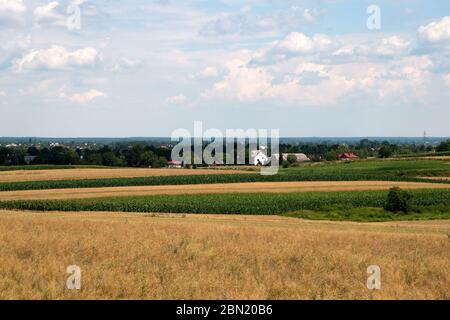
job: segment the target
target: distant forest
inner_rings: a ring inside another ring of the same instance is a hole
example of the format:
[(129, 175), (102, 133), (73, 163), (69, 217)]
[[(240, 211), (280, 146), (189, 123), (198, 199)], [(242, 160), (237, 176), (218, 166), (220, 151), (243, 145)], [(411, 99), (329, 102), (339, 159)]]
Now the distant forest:
[[(57, 165), (96, 165), (120, 167), (151, 167), (155, 168), (166, 167), (171, 159), (171, 153), (172, 145), (159, 142), (143, 142), (137, 141), (126, 143), (113, 143), (101, 145), (85, 143), (76, 144), (72, 143), (65, 144), (53, 143), (36, 143), (28, 141), (27, 143), (0, 145), (0, 165), (52, 164)], [(280, 153), (304, 153), (313, 161), (336, 161), (340, 153), (352, 152), (361, 159), (372, 157), (386, 158), (394, 156), (407, 156), (450, 151), (450, 140), (441, 141), (437, 146), (420, 144), (395, 144), (388, 141), (379, 141), (364, 139), (352, 144), (340, 143), (280, 143)]]

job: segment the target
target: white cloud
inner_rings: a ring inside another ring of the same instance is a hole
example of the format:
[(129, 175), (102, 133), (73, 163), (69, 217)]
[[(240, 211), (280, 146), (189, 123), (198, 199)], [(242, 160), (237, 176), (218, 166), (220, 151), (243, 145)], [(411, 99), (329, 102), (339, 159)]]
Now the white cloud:
[(315, 22), (318, 16), (318, 13), (309, 9), (303, 9), (301, 13), (301, 14), (305, 21), (310, 23)]
[(272, 100), (278, 103), (287, 104), (308, 105), (334, 104), (341, 98), (355, 89), (357, 83), (354, 79), (349, 79), (338, 71), (323, 65), (311, 63), (303, 63), (298, 65), (294, 73), (288, 73), (281, 71), (277, 67), (273, 68), (265, 66), (258, 66), (256, 67), (248, 66), (247, 61), (236, 59), (227, 63), (228, 73), (221, 81), (215, 83), (212, 88), (203, 93), (203, 98), (208, 99), (212, 99), (217, 98), (229, 100), (235, 100), (243, 102), (251, 102)]
[(335, 48), (336, 44), (327, 36), (323, 34), (317, 34), (311, 37), (299, 32), (292, 32), (283, 39), (279, 41), (276, 41), (267, 49), (255, 52), (252, 59), (252, 63), (259, 64), (268, 64), (283, 60), (297, 56), (304, 56), (328, 52)]
[(61, 46), (52, 45), (49, 49), (33, 50), (26, 54), (22, 58), (13, 60), (13, 66), (16, 71), (19, 72), (27, 70), (43, 69), (54, 70), (65, 70), (77, 67), (93, 67), (99, 59), (99, 54), (95, 48), (89, 47), (70, 52)]
[(272, 78), (262, 67), (250, 68), (246, 67), (246, 61), (236, 59), (229, 62), (227, 66), (228, 70), (228, 74), (220, 81), (214, 84), (213, 88), (202, 95), (208, 99), (215, 96), (226, 97), (243, 101), (254, 101), (262, 98), (269, 93), (271, 85)]
[(278, 11), (273, 11), (269, 14), (259, 14), (252, 11), (252, 6), (244, 6), (238, 13), (226, 13), (219, 16), (208, 22), (200, 29), (199, 34), (203, 36), (247, 35), (253, 35), (261, 33), (275, 33), (282, 31), (297, 29), (307, 24), (315, 23), (320, 15), (318, 11), (311, 9), (303, 8), (292, 6), (286, 10)]
[(444, 74), (443, 79), (445, 84), (450, 87), (450, 73), (445, 75)]
[(143, 65), (143, 61), (138, 59), (121, 58), (113, 67), (112, 71), (119, 72), (117, 71), (136, 69)]
[(18, 37), (9, 41), (0, 41), (0, 66), (6, 66), (11, 64), (11, 60), (23, 53), (28, 48), (31, 43), (31, 36), (22, 37), (18, 35)]
[(360, 63), (355, 66), (363, 71), (354, 73), (351, 69), (349, 76), (354, 77), (358, 80), (359, 89), (367, 95), (384, 99), (393, 98), (395, 103), (409, 101), (428, 95), (429, 83), (431, 76), (431, 69), (433, 65), (431, 58), (427, 56), (419, 56), (417, 57), (407, 57), (384, 64), (380, 63), (368, 63), (365, 65)]
[[(356, 98), (368, 99), (374, 101), (382, 99), (394, 104), (418, 101), (429, 95), (433, 76), (432, 71), (434, 67), (432, 58), (426, 55), (416, 56), (407, 56), (389, 60), (370, 59), (370, 55), (367, 61), (356, 61), (340, 63), (334, 63), (325, 57), (326, 63), (319, 63), (320, 59), (310, 60), (306, 57), (300, 56), (270, 64), (257, 65), (249, 63), (251, 52), (248, 56), (230, 60), (224, 63), (225, 74), (223, 78), (215, 83), (208, 89), (203, 92), (202, 97), (209, 100), (214, 99), (218, 100), (248, 102), (261, 102), (300, 106), (304, 105), (315, 106), (328, 106), (337, 105), (345, 99), (349, 102)], [(407, 43), (395, 38), (385, 38), (389, 40), (382, 43), (388, 46), (405, 48)]]
[(23, 18), (23, 14), (27, 11), (27, 9), (23, 1), (24, 0), (0, 0), (0, 25), (7, 25), (12, 24), (21, 23)]
[(376, 50), (379, 54), (388, 56), (392, 55), (396, 55), (403, 54), (410, 49), (411, 43), (411, 42), (398, 36), (390, 36), (392, 37), (382, 39), (381, 42)]
[(192, 79), (197, 79), (201, 80), (211, 78), (217, 77), (219, 74), (219, 73), (216, 67), (208, 67), (194, 74), (192, 74), (188, 77)]
[(57, 11), (60, 6), (59, 2), (53, 1), (45, 5), (37, 7), (33, 12), (34, 22), (41, 25), (60, 26), (65, 26), (66, 17), (62, 14)]
[(6, 97), (8, 94), (6, 91), (0, 90), (0, 97)]
[(181, 104), (186, 102), (187, 101), (187, 97), (185, 95), (181, 94), (173, 96), (171, 96), (166, 98), (165, 100), (165, 104), (171, 105), (174, 104)]
[(74, 102), (82, 104), (88, 103), (97, 98), (102, 97), (106, 97), (106, 93), (93, 89), (90, 90), (84, 93), (77, 93), (70, 96), (69, 99)]
[(23, 13), (26, 11), (26, 7), (23, 2), (23, 0), (0, 0), (0, 12), (19, 13)]
[(305, 54), (317, 51), (324, 51), (330, 48), (332, 41), (326, 36), (322, 34), (317, 34), (312, 37), (309, 37), (302, 33), (296, 32), (292, 32), (284, 39), (280, 41), (275, 44), (275, 49), (284, 52)]
[(427, 25), (419, 27), (418, 32), (419, 38), (425, 41), (433, 44), (450, 41), (450, 16), (445, 16), (441, 20), (432, 22)]
[(387, 57), (405, 55), (409, 53), (412, 47), (412, 41), (401, 37), (397, 35), (393, 35), (376, 41), (369, 41), (356, 39), (352, 42), (341, 46), (331, 54), (336, 57), (360, 57), (364, 58), (383, 57)]

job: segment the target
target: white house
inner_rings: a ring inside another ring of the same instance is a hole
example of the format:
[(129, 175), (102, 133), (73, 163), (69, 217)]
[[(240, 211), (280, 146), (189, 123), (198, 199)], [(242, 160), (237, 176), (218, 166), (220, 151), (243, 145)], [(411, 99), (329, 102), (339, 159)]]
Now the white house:
[(262, 165), (267, 165), (270, 161), (269, 157), (262, 151), (260, 150), (253, 150), (251, 154), (251, 160), (255, 166)]
[(305, 154), (301, 153), (283, 153), (283, 160), (286, 161), (289, 156), (294, 156), (296, 158), (296, 162), (307, 162), (311, 161)]

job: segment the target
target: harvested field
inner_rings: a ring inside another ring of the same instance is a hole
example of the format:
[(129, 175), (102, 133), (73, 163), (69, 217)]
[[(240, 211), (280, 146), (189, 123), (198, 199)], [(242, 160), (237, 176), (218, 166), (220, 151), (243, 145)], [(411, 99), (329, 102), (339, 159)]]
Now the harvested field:
[[(448, 237), (450, 221), (375, 223), (371, 224), (303, 221), (296, 219), (268, 216), (151, 215), (112, 213), (45, 213), (0, 211), (0, 259), (2, 266), (0, 273), (0, 299), (246, 299), (450, 299), (450, 242)], [(82, 270), (81, 291), (66, 290), (66, 267), (77, 264)], [(370, 264), (381, 267), (381, 290), (367, 290), (367, 268)]]
[(228, 174), (245, 173), (251, 173), (247, 170), (203, 169), (161, 169), (139, 168), (78, 168), (76, 169), (61, 169), (39, 170), (0, 171), (0, 182), (31, 181), (60, 180), (77, 180), (88, 179), (111, 178), (127, 178), (140, 177), (190, 175)]
[(351, 191), (387, 190), (392, 187), (397, 186), (407, 190), (424, 189), (450, 189), (449, 184), (443, 184), (389, 181), (330, 181), (314, 182), (305, 181), (301, 182), (266, 182), (244, 183), (214, 184), (182, 185), (146, 186), (116, 187), (92, 188), (61, 189), (41, 190), (8, 191), (0, 192), (0, 200), (28, 200), (51, 199), (76, 199), (109, 197), (130, 196), (159, 195), (194, 194), (212, 194), (235, 193), (281, 193), (314, 192)]

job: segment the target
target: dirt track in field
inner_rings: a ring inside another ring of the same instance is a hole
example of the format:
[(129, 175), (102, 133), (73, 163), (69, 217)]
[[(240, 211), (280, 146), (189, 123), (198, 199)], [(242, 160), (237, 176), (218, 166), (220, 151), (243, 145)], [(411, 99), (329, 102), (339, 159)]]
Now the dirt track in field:
[(446, 189), (450, 190), (450, 185), (444, 184), (401, 182), (375, 181), (347, 181), (345, 182), (270, 182), (218, 184), (180, 185), (158, 186), (103, 187), (99, 188), (58, 189), (44, 190), (8, 191), (4, 192), (0, 192), (0, 200), (23, 200), (46, 199), (68, 199), (128, 196), (157, 195), (196, 194), (251, 193), (284, 193), (305, 192), (350, 191), (381, 190), (387, 190), (392, 187), (397, 186), (407, 190), (418, 189)]
[(249, 173), (249, 171), (241, 170), (215, 169), (161, 169), (139, 168), (79, 168), (77, 169), (62, 169), (40, 170), (28, 170), (6, 171), (0, 172), (0, 182), (29, 181), (58, 180), (78, 180), (85, 179), (108, 178), (143, 177), (158, 176), (198, 175), (209, 174), (224, 174)]

